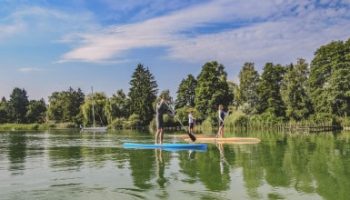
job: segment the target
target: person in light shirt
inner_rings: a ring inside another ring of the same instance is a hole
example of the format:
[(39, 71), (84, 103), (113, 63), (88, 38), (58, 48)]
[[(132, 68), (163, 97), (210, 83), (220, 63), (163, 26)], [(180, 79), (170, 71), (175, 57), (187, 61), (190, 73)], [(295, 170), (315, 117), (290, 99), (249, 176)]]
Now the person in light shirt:
[(188, 133), (193, 134), (194, 124), (195, 118), (193, 117), (193, 113), (191, 110), (190, 113), (188, 115), (189, 131), (190, 132)]

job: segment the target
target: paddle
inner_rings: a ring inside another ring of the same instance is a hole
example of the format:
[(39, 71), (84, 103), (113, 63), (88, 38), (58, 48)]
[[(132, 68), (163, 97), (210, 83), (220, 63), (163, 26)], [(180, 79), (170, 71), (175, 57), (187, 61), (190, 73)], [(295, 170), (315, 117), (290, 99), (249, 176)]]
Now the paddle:
[(185, 128), (181, 121), (181, 120), (178, 119), (178, 117), (176, 117), (175, 111), (170, 105), (165, 102), (165, 106), (166, 104), (169, 110), (177, 121), (179, 122), (181, 126), (186, 132), (190, 138), (193, 142), (196, 141), (196, 137), (190, 132)]

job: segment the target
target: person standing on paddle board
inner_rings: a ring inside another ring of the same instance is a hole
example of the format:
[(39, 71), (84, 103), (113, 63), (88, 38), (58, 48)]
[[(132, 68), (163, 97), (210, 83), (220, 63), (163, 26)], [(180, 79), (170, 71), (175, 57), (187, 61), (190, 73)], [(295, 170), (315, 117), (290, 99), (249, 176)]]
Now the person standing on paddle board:
[(220, 103), (218, 113), (219, 125), (219, 129), (217, 135), (217, 137), (222, 138), (224, 137), (224, 120), (225, 118), (228, 114), (228, 112), (225, 112), (224, 109), (223, 105), (221, 104)]
[(165, 104), (165, 99), (162, 97), (160, 101), (157, 103), (156, 108), (156, 125), (157, 129), (155, 137), (155, 143), (158, 144), (162, 144), (163, 140), (163, 115), (165, 111), (166, 103)]
[(195, 117), (194, 119), (193, 114), (193, 113), (191, 110), (190, 113), (188, 115), (189, 131), (190, 132), (188, 133), (193, 134), (194, 124)]

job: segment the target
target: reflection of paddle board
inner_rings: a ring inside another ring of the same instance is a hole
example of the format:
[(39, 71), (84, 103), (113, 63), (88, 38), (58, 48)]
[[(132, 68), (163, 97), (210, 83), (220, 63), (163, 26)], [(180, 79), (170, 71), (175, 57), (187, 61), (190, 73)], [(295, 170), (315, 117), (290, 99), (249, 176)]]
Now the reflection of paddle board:
[[(212, 137), (198, 137), (197, 140), (198, 142), (211, 143), (224, 143), (241, 144), (255, 144), (260, 142), (260, 139), (256, 138), (240, 137), (221, 138)], [(183, 139), (186, 141), (191, 141), (187, 138)]]
[(177, 143), (173, 143), (155, 144), (137, 143), (124, 143), (123, 146), (124, 148), (141, 149), (156, 149), (175, 150), (206, 150), (207, 148), (207, 144), (193, 144)]

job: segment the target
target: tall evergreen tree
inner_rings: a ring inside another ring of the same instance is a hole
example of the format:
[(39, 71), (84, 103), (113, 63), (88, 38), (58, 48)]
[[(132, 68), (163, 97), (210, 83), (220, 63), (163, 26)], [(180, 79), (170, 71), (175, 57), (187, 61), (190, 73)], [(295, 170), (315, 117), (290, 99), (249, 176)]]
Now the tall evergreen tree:
[(239, 76), (240, 82), (239, 88), (240, 96), (239, 94), (241, 104), (242, 104), (243, 111), (248, 114), (253, 114), (257, 113), (258, 99), (259, 101), (258, 94), (259, 75), (258, 73), (255, 69), (254, 67), (254, 63), (245, 63), (240, 72)]
[(201, 118), (208, 116), (216, 116), (215, 114), (218, 108), (218, 105), (222, 104), (227, 107), (232, 101), (233, 95), (229, 88), (227, 81), (227, 75), (224, 69), (224, 66), (215, 61), (211, 61), (213, 62), (208, 62), (203, 66), (200, 74), (197, 79), (197, 86), (195, 92), (196, 92), (195, 103), (196, 108), (199, 112)]
[(13, 121), (17, 123), (25, 123), (26, 121), (27, 105), (28, 107), (29, 101), (27, 95), (27, 93), (25, 89), (16, 88), (15, 87), (10, 96), (9, 104), (10, 110), (10, 117), (12, 120)]
[(350, 39), (346, 42), (338, 41), (329, 43), (329, 44), (322, 46), (315, 52), (315, 56), (311, 63), (310, 82), (311, 98), (317, 113), (331, 113), (339, 116), (350, 115)]
[(298, 59), (296, 66), (290, 65), (287, 71), (282, 82), (281, 91), (282, 97), (284, 102), (286, 106), (286, 116), (291, 119), (298, 121), (302, 119), (306, 119), (313, 111), (311, 100), (309, 96), (308, 87), (308, 82), (309, 70), (308, 65), (304, 59)]
[(157, 90), (157, 84), (153, 76), (149, 70), (145, 68), (142, 64), (138, 64), (132, 76), (130, 83), (130, 90), (128, 95), (130, 99), (130, 110), (132, 114), (136, 114), (140, 117), (141, 123), (140, 125), (148, 125), (152, 119), (155, 112), (152, 103), (156, 100), (158, 88)]
[(197, 81), (194, 76), (190, 74), (190, 75), (187, 76), (187, 78), (182, 80), (178, 88), (177, 92), (176, 105), (175, 104), (176, 109), (186, 106), (194, 107), (195, 105), (195, 90), (197, 85)]
[(258, 87), (259, 101), (260, 101), (258, 109), (259, 113), (267, 112), (277, 117), (285, 117), (285, 106), (280, 93), (281, 83), (283, 79), (283, 75), (285, 72), (285, 68), (280, 65), (275, 65), (272, 63), (267, 63), (264, 67), (260, 82)]

